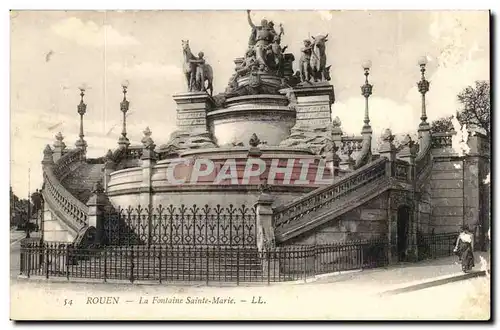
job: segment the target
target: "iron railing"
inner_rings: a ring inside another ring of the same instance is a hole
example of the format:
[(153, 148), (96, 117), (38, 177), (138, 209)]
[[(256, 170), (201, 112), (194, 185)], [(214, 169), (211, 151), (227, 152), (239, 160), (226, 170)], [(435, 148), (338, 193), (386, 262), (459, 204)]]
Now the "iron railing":
[(420, 260), (427, 259), (442, 257), (452, 256), (454, 254), (453, 251), (459, 233), (452, 232), (454, 233), (425, 234), (418, 234), (417, 237), (418, 255)]
[(320, 274), (366, 268), (381, 267), (387, 265), (387, 243), (383, 241), (362, 241), (325, 245), (280, 247), (270, 251), (259, 251), (255, 248), (223, 246), (126, 246), (111, 246), (81, 249), (76, 249), (73, 245), (55, 242), (23, 241), (21, 245), (21, 274), (30, 277), (34, 276), (47, 278), (54, 277), (71, 279), (76, 278), (106, 280), (170, 282), (174, 281), (203, 282), (274, 282), (301, 280)]
[(107, 213), (104, 218), (105, 245), (169, 245), (204, 246), (202, 245), (256, 247), (256, 209), (245, 206), (236, 207), (232, 205), (225, 207), (218, 205), (214, 207), (193, 205), (189, 207), (182, 205), (178, 207), (171, 205), (165, 207), (161, 205), (157, 207), (144, 208), (140, 206), (134, 208), (130, 207)]

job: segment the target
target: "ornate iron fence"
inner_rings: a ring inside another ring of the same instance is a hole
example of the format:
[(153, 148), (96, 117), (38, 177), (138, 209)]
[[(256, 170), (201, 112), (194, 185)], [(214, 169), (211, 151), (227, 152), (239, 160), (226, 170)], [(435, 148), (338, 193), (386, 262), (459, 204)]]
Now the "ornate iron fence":
[(172, 246), (176, 245), (195, 246), (229, 246), (256, 247), (256, 210), (243, 205), (237, 208), (232, 205), (225, 207), (218, 205), (211, 207), (207, 205), (200, 207), (196, 205), (189, 207), (182, 205), (178, 207), (171, 205), (167, 207), (161, 205), (157, 207), (143, 208), (139, 206), (135, 208), (120, 209), (116, 212), (106, 213), (104, 222), (105, 241), (107, 245), (165, 245)]
[(380, 241), (353, 242), (327, 245), (281, 247), (271, 251), (260, 252), (255, 248), (239, 246), (171, 246), (154, 245), (150, 247), (144, 246), (110, 246), (98, 248), (76, 249), (72, 244), (52, 243), (45, 243), (38, 241), (27, 241), (21, 243), (21, 274), (30, 277), (45, 277), (96, 279), (105, 281), (109, 280), (169, 282), (176, 281), (199, 282), (273, 282), (300, 280), (319, 274), (356, 269), (378, 267), (387, 265), (387, 243)]
[[(72, 279), (77, 278), (102, 280), (145, 281), (164, 283), (180, 281), (189, 282), (262, 282), (277, 282), (301, 280), (321, 274), (351, 270), (383, 267), (388, 264), (388, 251), (391, 244), (384, 240), (358, 241), (324, 245), (285, 246), (268, 251), (259, 252), (255, 247), (220, 245), (201, 245), (197, 246), (185, 245), (153, 245), (107, 246), (94, 248), (76, 249), (73, 244), (26, 239), (21, 242), (21, 259), (20, 264), (21, 274), (30, 277), (35, 276), (48, 278), (53, 277)], [(419, 253), (421, 259), (451, 256), (456, 233), (446, 233), (427, 236), (419, 239)]]

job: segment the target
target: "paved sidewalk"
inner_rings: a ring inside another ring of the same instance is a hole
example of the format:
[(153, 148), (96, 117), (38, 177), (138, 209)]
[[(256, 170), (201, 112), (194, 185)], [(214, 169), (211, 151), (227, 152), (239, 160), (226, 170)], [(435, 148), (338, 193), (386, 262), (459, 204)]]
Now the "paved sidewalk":
[[(364, 289), (367, 294), (374, 294), (383, 293), (387, 291), (416, 286), (424, 283), (436, 281), (437, 284), (445, 284), (446, 280), (458, 277), (464, 277), (464, 274), (456, 256), (423, 261), (415, 263), (404, 263), (390, 266), (386, 268), (380, 268), (353, 272), (346, 274), (333, 274), (324, 276), (307, 281), (311, 284), (338, 284), (343, 290), (360, 289)], [(490, 257), (488, 252), (475, 252), (475, 266), (471, 272), (480, 272), (482, 267), (481, 262), (481, 256), (489, 265)], [(469, 279), (471, 275), (465, 277)]]

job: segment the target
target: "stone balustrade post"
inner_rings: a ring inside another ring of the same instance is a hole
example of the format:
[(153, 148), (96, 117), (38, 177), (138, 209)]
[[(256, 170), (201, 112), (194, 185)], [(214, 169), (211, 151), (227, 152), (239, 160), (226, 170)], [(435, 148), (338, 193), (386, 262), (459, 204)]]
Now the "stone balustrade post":
[(53, 154), (54, 162), (56, 162), (62, 157), (65, 152), (66, 146), (64, 142), (63, 141), (64, 138), (60, 131), (59, 133), (55, 136), (56, 140), (53, 145), (54, 149), (53, 150)]
[(391, 178), (394, 174), (393, 168), (393, 164), (396, 159), (396, 148), (393, 143), (394, 137), (390, 129), (386, 129), (382, 137), (383, 142), (379, 150), (380, 157), (386, 157), (389, 161), (387, 162), (386, 175)]
[(351, 156), (353, 152), (351, 148), (348, 152), (348, 158), (345, 160), (340, 162), (340, 167), (344, 170), (346, 170), (353, 171), (355, 166), (355, 161)]
[(107, 191), (110, 180), (110, 175), (116, 168), (116, 164), (114, 160), (113, 159), (113, 155), (111, 150), (108, 150), (107, 154), (106, 155), (106, 160), (104, 166), (104, 189)]
[(264, 258), (262, 261), (264, 276), (270, 275), (272, 277), (279, 276), (279, 259), (276, 250), (274, 228), (273, 219), (272, 221), (273, 211), (272, 206), (274, 199), (272, 196), (264, 192), (259, 197), (256, 204), (256, 212), (257, 216), (256, 220), (257, 234), (257, 246), (258, 250)]
[(331, 128), (331, 133), (332, 141), (337, 147), (341, 147), (342, 145), (342, 138), (343, 132), (341, 128), (341, 122), (339, 118), (340, 117), (334, 117), (336, 118), (332, 121)]
[(47, 166), (51, 166), (54, 165), (54, 161), (53, 152), (50, 146), (50, 145), (47, 144), (43, 152), (44, 156), (42, 161), (42, 165), (43, 167)]
[(141, 155), (142, 165), (142, 178), (140, 198), (140, 204), (145, 207), (149, 207), (152, 205), (151, 198), (151, 186), (152, 186), (151, 182), (152, 170), (156, 163), (157, 157), (155, 150), (155, 145), (151, 135), (152, 133), (148, 126), (143, 132), (144, 133), (144, 137), (141, 142), (143, 143), (142, 156)]
[(107, 203), (107, 197), (104, 192), (104, 188), (99, 180), (95, 185), (93, 190), (93, 194), (89, 199), (87, 203), (88, 209), (88, 226), (96, 229), (95, 243), (98, 244), (103, 243), (104, 235), (105, 207)]
[(416, 154), (415, 143), (408, 134), (402, 142), (403, 149), (397, 154), (397, 158), (409, 162), (408, 174), (408, 178), (407, 178), (409, 182), (414, 182), (416, 174), (415, 164)]

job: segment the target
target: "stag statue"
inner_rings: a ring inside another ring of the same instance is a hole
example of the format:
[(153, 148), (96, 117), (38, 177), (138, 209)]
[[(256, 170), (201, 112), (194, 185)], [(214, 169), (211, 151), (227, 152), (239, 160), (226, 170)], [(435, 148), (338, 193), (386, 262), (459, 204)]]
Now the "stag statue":
[(203, 52), (199, 52), (198, 57), (195, 57), (191, 51), (189, 44), (189, 40), (182, 40), (182, 45), (184, 60), (183, 65), (183, 69), (186, 79), (189, 92), (198, 91), (205, 91), (210, 90), (210, 95), (214, 94), (213, 93), (213, 71), (211, 66), (205, 61)]

